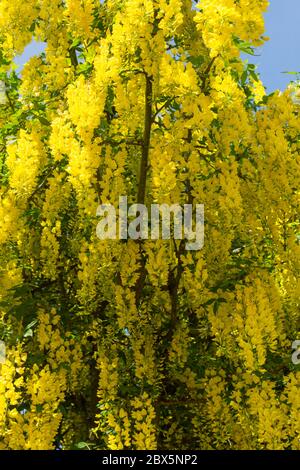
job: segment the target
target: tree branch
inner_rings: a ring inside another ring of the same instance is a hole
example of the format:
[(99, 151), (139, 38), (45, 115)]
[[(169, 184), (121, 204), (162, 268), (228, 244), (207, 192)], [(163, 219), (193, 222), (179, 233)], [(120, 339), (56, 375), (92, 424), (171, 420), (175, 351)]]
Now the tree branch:
[(78, 60), (76, 55), (76, 51), (74, 47), (71, 47), (69, 50), (70, 59), (71, 59), (72, 66), (76, 69), (76, 68), (78, 65)]
[(146, 74), (145, 97), (145, 106), (144, 129), (143, 138), (142, 155), (140, 165), (140, 170), (138, 192), (137, 202), (144, 205), (146, 190), (146, 185), (148, 162), (149, 157), (150, 141), (151, 130), (152, 120), (152, 104), (153, 92), (152, 77)]
[(201, 88), (203, 92), (205, 91), (206, 83), (207, 79), (216, 59), (217, 59), (218, 55), (214, 57), (213, 57), (209, 64), (208, 65), (204, 73), (203, 78), (202, 86)]

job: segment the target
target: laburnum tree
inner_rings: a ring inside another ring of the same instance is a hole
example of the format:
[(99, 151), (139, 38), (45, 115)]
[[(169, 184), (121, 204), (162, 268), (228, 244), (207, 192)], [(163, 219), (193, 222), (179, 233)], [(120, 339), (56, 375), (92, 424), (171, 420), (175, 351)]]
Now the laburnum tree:
[[(0, 338), (6, 345), (6, 359), (0, 366), (0, 449), (300, 449), (300, 421), (299, 366), (292, 363), (292, 342), (299, 336), (300, 250), (299, 241), (300, 109), (296, 86), (267, 95), (254, 66), (241, 59), (241, 52), (250, 54), (265, 42), (263, 15), (269, 3), (265, 0), (74, 0), (0, 0), (0, 79), (5, 86), (0, 112)], [(118, 207), (119, 196), (128, 196), (128, 204), (205, 204), (205, 242), (202, 250), (186, 251), (184, 240), (100, 240), (96, 233), (98, 205), (108, 203)], [(21, 73), (17, 73), (13, 60), (34, 39), (45, 43), (45, 51), (29, 59)]]

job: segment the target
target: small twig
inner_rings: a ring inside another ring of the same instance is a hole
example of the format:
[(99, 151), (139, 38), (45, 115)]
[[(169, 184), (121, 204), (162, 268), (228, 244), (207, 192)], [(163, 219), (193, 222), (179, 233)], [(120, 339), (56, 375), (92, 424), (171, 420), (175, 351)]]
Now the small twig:
[(28, 203), (31, 202), (34, 197), (39, 190), (45, 185), (47, 181), (49, 176), (54, 169), (58, 166), (58, 161), (57, 164), (50, 168), (47, 172), (42, 182), (37, 186), (33, 192), (29, 197), (27, 201)]
[(155, 119), (158, 114), (175, 99), (177, 97), (171, 97), (173, 98), (169, 98), (161, 107), (157, 109), (154, 115), (153, 116), (152, 121), (153, 123)]
[(78, 65), (78, 61), (76, 53), (76, 49), (73, 47), (72, 46), (69, 50), (70, 59), (71, 59), (72, 66), (76, 69)]
[(212, 68), (216, 59), (217, 59), (218, 55), (213, 58), (212, 59), (208, 65), (204, 73), (202, 86), (201, 89), (203, 91), (205, 90), (206, 84), (207, 79)]
[(149, 155), (150, 145), (151, 126), (153, 121), (152, 118), (152, 96), (153, 90), (152, 77), (146, 75), (145, 96), (145, 108), (144, 127), (143, 140), (142, 155), (140, 165), (140, 170), (138, 192), (137, 202), (140, 204), (144, 204), (145, 199), (146, 187), (147, 172)]
[(123, 139), (119, 141), (116, 141), (112, 139), (106, 139), (101, 141), (101, 144), (108, 144), (113, 145), (115, 146), (124, 144), (126, 145), (141, 146), (143, 145), (143, 141), (141, 140), (133, 141), (135, 140), (130, 141)]

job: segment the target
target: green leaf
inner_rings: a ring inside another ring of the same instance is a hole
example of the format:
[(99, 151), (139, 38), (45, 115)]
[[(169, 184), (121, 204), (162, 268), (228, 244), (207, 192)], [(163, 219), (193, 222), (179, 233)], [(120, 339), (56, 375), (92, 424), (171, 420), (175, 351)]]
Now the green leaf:
[(76, 446), (78, 449), (82, 449), (87, 448), (89, 447), (87, 443), (83, 442), (80, 442), (76, 444)]
[(222, 298), (218, 298), (215, 302), (213, 306), (213, 312), (216, 314), (218, 311), (219, 307), (221, 303), (226, 303), (226, 299)]
[(33, 331), (30, 327), (29, 329), (27, 329), (23, 335), (24, 338), (31, 337), (33, 337)]
[(290, 71), (285, 71), (281, 73), (284, 73), (282, 74), (296, 75), (300, 75), (300, 72)]
[(242, 75), (241, 78), (241, 79), (243, 86), (246, 82), (248, 77), (248, 73), (247, 70), (245, 70)]
[(83, 64), (79, 64), (77, 68), (77, 73), (80, 74), (84, 74), (85, 76), (89, 75), (89, 74), (92, 70), (93, 69), (93, 65), (89, 63), (81, 63)]
[(187, 59), (194, 67), (198, 68), (203, 64), (204, 60), (203, 56), (191, 56)]
[(34, 320), (27, 325), (26, 328), (27, 330), (27, 328), (31, 328), (36, 325), (38, 320), (36, 320), (38, 319)]
[(258, 77), (257, 73), (252, 70), (250, 72), (250, 76), (252, 77), (254, 81), (258, 82), (259, 81), (259, 77)]
[(77, 45), (78, 47), (81, 43), (81, 41), (78, 37), (77, 39), (74, 39), (70, 47), (71, 48), (77, 48)]
[(37, 116), (39, 120), (41, 123), (42, 124), (48, 126), (50, 126), (50, 122), (45, 118), (42, 116), (39, 115)]
[(240, 51), (246, 54), (254, 56), (255, 54), (254, 49), (251, 43), (244, 41), (237, 37), (234, 37), (233, 41)]

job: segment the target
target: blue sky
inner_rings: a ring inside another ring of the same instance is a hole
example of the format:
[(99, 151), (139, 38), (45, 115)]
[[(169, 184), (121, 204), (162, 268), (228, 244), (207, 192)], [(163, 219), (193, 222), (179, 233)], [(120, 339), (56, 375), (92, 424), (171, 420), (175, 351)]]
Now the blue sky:
[[(263, 82), (267, 88), (268, 92), (271, 92), (278, 88), (283, 90), (286, 86), (294, 77), (283, 73), (285, 71), (300, 71), (300, 0), (270, 0), (270, 4), (269, 9), (265, 16), (266, 26), (266, 34), (270, 39), (257, 53), (258, 57), (247, 56), (250, 62), (257, 64)], [(24, 54), (16, 59), (16, 63), (21, 66), (33, 55), (37, 54), (43, 50), (43, 44), (32, 43), (25, 49)]]
[(293, 71), (300, 72), (300, 0), (270, 0), (270, 4), (269, 9), (265, 16), (266, 34), (271, 39), (257, 52), (261, 55), (257, 57), (250, 57), (249, 61), (257, 64), (263, 82), (270, 93), (278, 88), (283, 90), (290, 81), (294, 79), (292, 75), (283, 74), (284, 71)]

